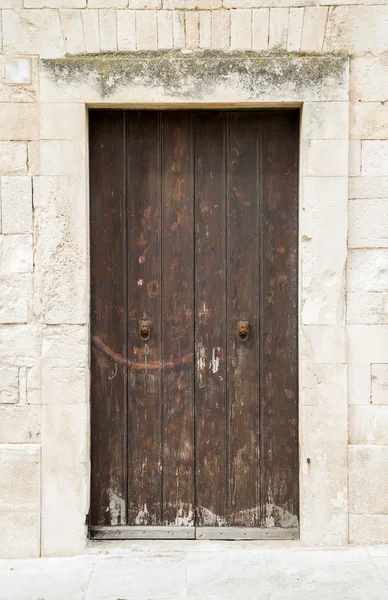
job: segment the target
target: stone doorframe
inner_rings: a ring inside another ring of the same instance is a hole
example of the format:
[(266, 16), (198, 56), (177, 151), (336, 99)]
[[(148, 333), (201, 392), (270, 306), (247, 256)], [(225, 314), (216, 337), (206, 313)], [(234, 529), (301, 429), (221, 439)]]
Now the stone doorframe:
[[(44, 418), (42, 446), (42, 555), (83, 552), (88, 537), (87, 520), (89, 501), (89, 297), (88, 107), (137, 108), (301, 108), (299, 215), (299, 416), (300, 458), (300, 535), (302, 544), (339, 545), (348, 544), (348, 509), (347, 454), (348, 441), (346, 355), (346, 285), (348, 174), (349, 60), (344, 56), (243, 52), (198, 52), (157, 51), (99, 55), (86, 55), (40, 61), (41, 141), (41, 176), (34, 179), (34, 195), (36, 250), (36, 280), (40, 288), (40, 313), (44, 328), (42, 346), (43, 398), (56, 393), (55, 405), (67, 405), (55, 418)], [(65, 371), (62, 382), (51, 378)], [(45, 354), (50, 361), (50, 369), (45, 368)]]

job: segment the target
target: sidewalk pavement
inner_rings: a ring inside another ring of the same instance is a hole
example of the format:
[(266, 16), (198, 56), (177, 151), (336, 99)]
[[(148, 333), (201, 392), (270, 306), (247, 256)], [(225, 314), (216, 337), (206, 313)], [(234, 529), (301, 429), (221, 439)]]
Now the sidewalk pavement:
[(163, 600), (168, 599), (219, 600), (388, 600), (388, 546), (338, 548), (334, 549), (307, 549), (294, 542), (285, 543), (188, 541), (177, 542), (144, 540), (133, 542), (92, 542), (84, 554), (76, 557), (8, 560), (0, 560), (0, 600)]

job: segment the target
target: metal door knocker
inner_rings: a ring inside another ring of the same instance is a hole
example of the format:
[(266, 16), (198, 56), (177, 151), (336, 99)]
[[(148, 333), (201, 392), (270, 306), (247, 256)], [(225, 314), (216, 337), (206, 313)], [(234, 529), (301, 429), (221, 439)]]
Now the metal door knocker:
[(249, 322), (245, 320), (241, 321), (239, 321), (237, 325), (237, 333), (241, 341), (246, 341), (248, 337), (249, 333)]
[(152, 325), (151, 321), (147, 320), (140, 320), (139, 323), (139, 334), (141, 338), (141, 339), (145, 341), (149, 339), (151, 333)]

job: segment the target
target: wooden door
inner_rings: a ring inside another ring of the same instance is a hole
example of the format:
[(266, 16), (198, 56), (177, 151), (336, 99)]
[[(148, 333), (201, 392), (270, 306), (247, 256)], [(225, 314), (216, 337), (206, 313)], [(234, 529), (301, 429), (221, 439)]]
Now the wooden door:
[(90, 110), (91, 283), (91, 532), (94, 537), (147, 537), (226, 538), (296, 537), (298, 524), (297, 241), (298, 111), (260, 111), (132, 111)]

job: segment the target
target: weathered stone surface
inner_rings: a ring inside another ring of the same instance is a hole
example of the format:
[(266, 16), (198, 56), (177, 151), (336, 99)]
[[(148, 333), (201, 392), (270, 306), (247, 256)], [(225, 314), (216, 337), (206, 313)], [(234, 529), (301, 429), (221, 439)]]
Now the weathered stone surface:
[(388, 292), (347, 292), (347, 322), (350, 324), (375, 324), (388, 325)]
[(84, 104), (79, 103), (40, 103), (40, 136), (42, 140), (84, 140), (85, 136), (85, 125), (87, 117)]
[(35, 444), (40, 442), (41, 436), (41, 407), (38, 405), (11, 405), (7, 406), (0, 406), (0, 444)]
[(349, 104), (346, 102), (305, 102), (303, 108), (303, 114), (302, 139), (309, 140), (323, 140), (327, 139), (344, 140), (347, 138), (349, 126)]
[[(117, 10), (117, 42), (119, 51), (128, 51), (136, 49), (136, 26), (135, 11), (129, 10)], [(159, 14), (162, 12), (161, 10)]]
[(4, 235), (0, 236), (0, 277), (8, 276), (12, 274), (32, 272), (33, 266), (33, 259), (32, 236), (29, 234), (15, 234), (13, 235)]
[(388, 250), (384, 249), (368, 249), (364, 250), (359, 249), (349, 251), (348, 258), (348, 287), (349, 291), (358, 292), (377, 292), (388, 291)]
[(87, 330), (86, 326), (68, 325), (61, 326), (47, 326), (43, 328), (42, 351), (42, 361), (45, 367), (63, 367), (67, 368), (78, 367), (85, 367), (87, 362), (88, 355)]
[(39, 138), (39, 127), (38, 106), (31, 103), (20, 104), (16, 103), (0, 103), (0, 140), (30, 140)]
[(374, 444), (380, 445), (387, 444), (388, 418), (388, 406), (353, 406), (349, 408), (349, 444), (369, 445)]
[(379, 325), (348, 325), (347, 329), (348, 337), (348, 356), (349, 364), (359, 365), (360, 364), (383, 363), (388, 362), (388, 327)]
[(40, 512), (10, 511), (0, 512), (0, 529), (1, 533), (0, 556), (1, 559), (19, 558), (32, 558), (40, 556)]
[(251, 11), (248, 9), (237, 9), (232, 11), (231, 16), (231, 48), (233, 49), (240, 50), (251, 49), (252, 41), (252, 30)]
[(28, 175), (40, 175), (40, 141), (29, 141), (27, 145), (27, 155)]
[[(158, 36), (158, 49), (168, 49), (173, 47), (173, 32), (172, 11), (168, 11), (160, 10), (157, 14)], [(134, 46), (136, 48), (136, 41)], [(131, 13), (134, 15), (136, 13)]]
[(269, 8), (259, 8), (252, 11), (252, 49), (257, 51), (266, 50), (268, 49), (269, 27)]
[(32, 274), (13, 274), (5, 278), (0, 278), (0, 323), (26, 323), (30, 317), (30, 311), (32, 307)]
[(301, 174), (305, 176), (335, 176), (339, 177), (348, 175), (348, 142), (345, 138), (341, 140), (337, 139), (310, 139), (301, 141)]
[(323, 46), (325, 30), (327, 21), (328, 11), (327, 7), (314, 7), (308, 8), (307, 6), (304, 11), (303, 31), (301, 45), (301, 52), (321, 52)]
[(384, 176), (388, 171), (388, 141), (374, 141), (368, 140), (362, 142), (362, 175), (369, 176)]
[[(100, 49), (99, 16), (98, 14), (98, 10), (89, 9), (86, 11), (82, 11), (81, 14), (83, 27), (85, 47), (87, 53), (98, 53)], [(117, 20), (118, 30), (118, 34), (120, 37), (120, 18), (118, 13)], [(127, 48), (122, 48), (121, 49), (119, 45), (119, 50), (124, 50)]]
[(0, 141), (0, 175), (27, 175), (27, 147), (25, 142), (13, 141)]
[[(371, 386), (370, 381), (371, 377), (370, 370), (370, 364), (362, 361), (363, 357), (359, 356), (359, 362), (349, 363), (348, 366), (348, 401), (349, 405), (370, 405), (370, 388)], [(353, 360), (357, 360), (357, 357), (353, 357)]]
[(42, 404), (81, 404), (87, 402), (88, 398), (87, 385), (87, 378), (89, 374), (87, 368), (49, 367), (43, 366), (42, 373), (42, 384), (43, 388), (42, 395)]
[(87, 426), (87, 408), (85, 403), (77, 406), (58, 406), (46, 405), (42, 406), (43, 416), (42, 472), (42, 555), (46, 556), (59, 554), (64, 555), (82, 553), (84, 549), (86, 540), (87, 486), (88, 477)]
[(51, 176), (55, 175), (59, 176), (68, 175), (79, 175), (83, 174), (83, 170), (85, 151), (85, 144), (77, 140), (42, 140), (40, 144), (40, 163), (41, 175), (46, 175)]
[(5, 57), (5, 80), (7, 84), (30, 84), (32, 80), (32, 67), (30, 58), (22, 57)]
[(65, 43), (66, 53), (70, 54), (85, 53), (85, 47), (83, 30), (83, 26), (81, 18), (81, 11), (72, 9), (64, 9), (60, 11), (60, 18), (62, 27), (63, 37)]
[[(349, 512), (357, 514), (383, 514), (388, 515), (388, 471), (386, 467), (388, 460), (388, 445), (378, 446), (357, 446), (351, 445), (349, 448)], [(351, 420), (354, 419), (354, 413), (359, 412), (361, 417), (367, 411), (374, 411), (380, 409), (365, 407), (351, 407), (350, 412)]]
[(330, 364), (337, 363), (346, 363), (346, 355), (345, 332), (343, 327), (339, 326), (318, 326), (306, 325), (301, 328), (300, 335), (302, 339), (300, 347), (300, 358), (305, 364), (326, 363)]
[(330, 11), (327, 23), (324, 47), (324, 51), (340, 51), (349, 53), (353, 55), (359, 55), (370, 53), (377, 55), (388, 51), (388, 39), (386, 33), (388, 26), (388, 6), (343, 6)]
[(357, 177), (361, 175), (361, 140), (349, 140), (349, 175)]
[(214, 11), (212, 14), (212, 48), (221, 49), (225, 49), (229, 47), (230, 35), (230, 11), (221, 10), (219, 11)]
[(138, 50), (155, 50), (157, 47), (157, 14), (155, 10), (143, 11), (138, 10), (136, 13), (136, 45)]
[(356, 102), (350, 104), (350, 137), (356, 139), (388, 139), (388, 104), (380, 102)]
[(385, 544), (388, 538), (388, 515), (375, 515), (349, 514), (349, 543), (354, 544), (365, 544), (369, 545), (376, 544)]
[(27, 176), (18, 176), (14, 177), (1, 177), (1, 217), (2, 233), (11, 234), (32, 233), (32, 184), (31, 177)]
[(40, 341), (40, 329), (36, 324), (25, 324), (5, 325), (0, 326), (0, 364), (6, 364), (20, 366), (34, 366), (39, 360), (41, 350)]
[(63, 56), (65, 53), (65, 49), (58, 11), (54, 10), (24, 10), (20, 11), (13, 11), (7, 10), (3, 11), (4, 50), (9, 54), (37, 54), (43, 57), (51, 58)]
[(337, 403), (338, 399), (346, 397), (346, 386), (347, 368), (345, 364), (303, 364), (300, 371), (302, 402), (303, 406), (321, 406), (329, 408), (333, 403)]
[(288, 22), (289, 12), (287, 8), (270, 8), (269, 33), (269, 48), (276, 49), (276, 48), (283, 49), (287, 48)]
[(301, 234), (302, 238), (301, 253), (303, 262), (302, 289), (302, 318), (304, 324), (319, 325), (339, 325), (344, 322), (345, 312), (345, 270), (347, 251), (346, 235), (347, 227), (347, 178), (325, 177), (304, 177), (303, 182), (303, 208), (301, 218)]
[(19, 371), (18, 367), (5, 365), (0, 367), (0, 404), (17, 403), (19, 398)]
[(186, 45), (187, 49), (197, 49), (199, 46), (199, 13), (194, 11), (186, 11)]
[(349, 199), (371, 198), (388, 197), (388, 177), (349, 177)]
[(388, 405), (388, 364), (371, 364), (371, 404), (376, 405)]
[[(351, 60), (350, 72), (350, 98), (355, 104), (361, 101), (365, 102), (374, 101), (385, 101), (388, 97), (388, 54), (384, 54), (374, 57), (355, 58)], [(385, 30), (381, 23), (381, 31)]]
[(67, 323), (86, 323), (88, 286), (85, 275), (87, 260), (87, 240), (86, 211), (82, 201), (84, 190), (81, 178), (63, 177), (39, 177), (34, 182), (36, 250), (35, 255), (35, 290), (34, 303), (35, 311), (42, 321), (50, 324)]
[(100, 41), (100, 48), (102, 52), (113, 52), (117, 51), (117, 23), (116, 10), (112, 9), (102, 10), (102, 8), (99, 12), (99, 19)]
[[(388, 248), (388, 199), (377, 199), (373, 199), (349, 200), (349, 236), (348, 243), (350, 248)], [(385, 252), (379, 254), (383, 260), (388, 258)], [(371, 258), (377, 255), (375, 253)]]
[(184, 11), (174, 11), (172, 16), (173, 32), (173, 47), (178, 49), (185, 48), (185, 15)]
[(199, 14), (199, 47), (202, 49), (206, 49), (211, 47), (211, 11), (201, 11)]
[(300, 51), (302, 35), (303, 28), (304, 10), (303, 8), (291, 8), (289, 14), (288, 34), (287, 41), (287, 50), (293, 52), (298, 52)]
[[(40, 445), (36, 444), (4, 444), (0, 443), (0, 487), (1, 491), (0, 500), (0, 514), (7, 511), (13, 511), (32, 512), (39, 513), (40, 509)], [(21, 409), (18, 407), (6, 407), (16, 411)], [(0, 412), (4, 410), (0, 407)]]

